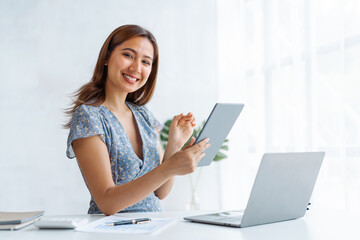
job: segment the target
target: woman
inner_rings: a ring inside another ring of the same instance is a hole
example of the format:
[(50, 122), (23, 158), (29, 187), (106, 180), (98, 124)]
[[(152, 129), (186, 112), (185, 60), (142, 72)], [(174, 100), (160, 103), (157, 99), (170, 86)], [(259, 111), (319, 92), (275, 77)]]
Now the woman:
[(194, 145), (194, 137), (184, 149), (180, 149), (191, 136), (195, 120), (194, 116), (190, 113), (186, 115), (181, 114), (174, 117), (169, 132), (169, 142), (162, 157), (158, 135), (161, 130), (162, 126), (144, 105), (149, 102), (154, 92), (158, 67), (158, 47), (154, 36), (148, 31), (136, 25), (125, 25), (116, 29), (110, 34), (101, 49), (92, 79), (77, 92), (73, 107), (67, 112), (72, 118), (67, 125), (70, 129), (67, 146), (67, 157), (72, 158), (76, 157), (83, 176), (92, 196), (88, 213), (102, 213), (110, 215), (120, 212), (155, 211), (162, 211), (159, 200), (167, 196), (171, 189), (176, 175), (184, 175), (194, 171), (199, 161), (204, 155), (204, 150), (209, 147), (208, 138)]

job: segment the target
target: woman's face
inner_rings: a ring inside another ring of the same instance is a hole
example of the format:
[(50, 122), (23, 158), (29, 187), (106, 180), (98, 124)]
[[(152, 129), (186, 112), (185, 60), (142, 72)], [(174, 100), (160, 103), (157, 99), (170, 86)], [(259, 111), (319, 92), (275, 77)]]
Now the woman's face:
[(116, 88), (121, 91), (128, 93), (134, 92), (144, 86), (151, 72), (152, 68), (152, 64), (154, 53), (153, 45), (147, 38), (141, 37), (137, 37), (130, 39), (115, 47), (108, 60), (106, 63), (108, 67), (107, 77), (106, 81), (106, 85), (112, 89)]

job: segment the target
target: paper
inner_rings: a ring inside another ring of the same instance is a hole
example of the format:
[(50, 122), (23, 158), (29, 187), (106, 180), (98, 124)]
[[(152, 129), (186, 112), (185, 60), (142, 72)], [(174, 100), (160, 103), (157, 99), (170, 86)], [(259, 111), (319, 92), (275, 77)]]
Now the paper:
[(172, 218), (151, 218), (151, 222), (147, 223), (135, 224), (112, 226), (107, 225), (107, 224), (118, 221), (123, 220), (128, 220), (133, 218), (129, 218), (114, 216), (110, 216), (103, 218), (82, 226), (75, 229), (78, 231), (87, 232), (110, 233), (136, 234), (141, 234), (154, 233), (175, 220)]

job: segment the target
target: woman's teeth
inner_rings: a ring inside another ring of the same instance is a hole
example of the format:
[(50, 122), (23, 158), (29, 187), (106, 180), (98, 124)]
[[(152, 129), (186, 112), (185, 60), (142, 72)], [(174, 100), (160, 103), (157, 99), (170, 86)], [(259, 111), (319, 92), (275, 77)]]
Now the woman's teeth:
[(135, 82), (137, 79), (129, 76), (125, 74), (123, 74), (123, 76), (130, 80)]

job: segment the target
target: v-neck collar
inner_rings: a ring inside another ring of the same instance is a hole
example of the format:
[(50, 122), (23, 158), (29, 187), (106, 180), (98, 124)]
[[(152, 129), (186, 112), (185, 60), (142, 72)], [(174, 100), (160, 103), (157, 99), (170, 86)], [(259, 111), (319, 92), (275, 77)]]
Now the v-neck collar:
[(133, 108), (132, 104), (126, 101), (126, 104), (132, 113), (132, 114), (134, 118), (140, 135), (142, 147), (142, 158), (144, 159), (139, 158), (139, 157), (135, 152), (132, 144), (123, 126), (119, 120), (112, 111), (105, 106), (103, 105), (99, 105), (101, 106), (107, 110), (117, 122), (121, 128), (124, 133), (125, 136), (131, 149), (134, 156), (136, 156), (136, 158), (140, 160), (144, 163), (145, 159), (145, 149), (144, 149), (146, 144), (144, 144), (143, 130), (141, 124), (139, 124), (139, 120), (136, 112)]

